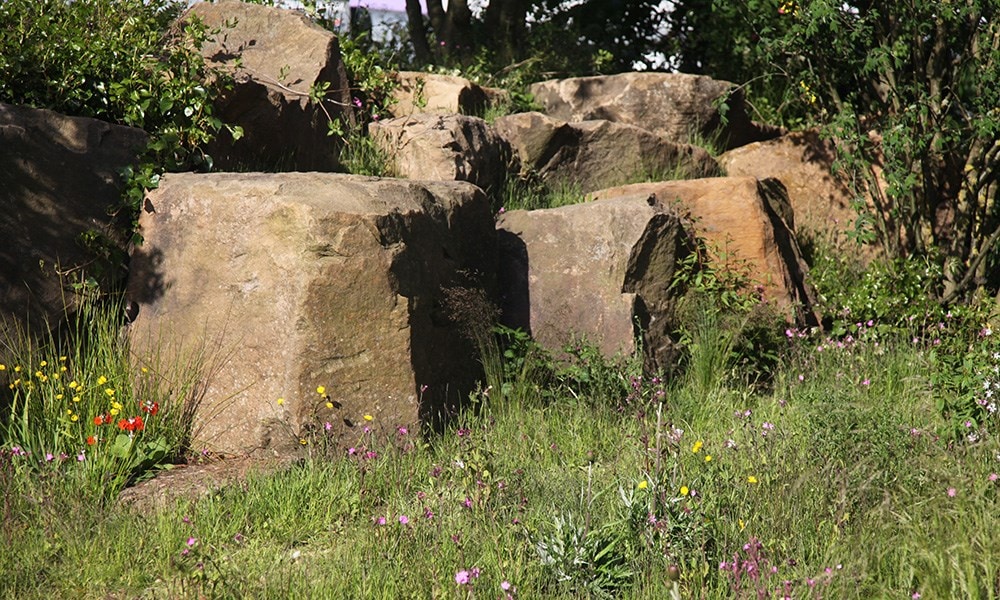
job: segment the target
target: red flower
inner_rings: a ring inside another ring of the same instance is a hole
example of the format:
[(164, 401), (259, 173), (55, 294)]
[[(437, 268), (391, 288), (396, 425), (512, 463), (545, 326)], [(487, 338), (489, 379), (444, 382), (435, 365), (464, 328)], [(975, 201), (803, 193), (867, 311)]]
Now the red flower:
[(147, 401), (142, 404), (142, 410), (147, 413), (151, 415), (156, 415), (159, 409), (159, 406), (158, 402), (151, 402)]
[(144, 430), (145, 425), (141, 415), (126, 419), (120, 419), (118, 422), (118, 429), (131, 432)]
[(133, 430), (140, 431), (144, 430), (144, 422), (141, 416), (137, 416), (130, 420), (133, 426)]
[(100, 426), (104, 423), (103, 418), (101, 415), (95, 416), (93, 421), (96, 426)]
[(132, 431), (131, 426), (127, 420), (123, 418), (119, 420), (117, 425), (119, 429), (124, 431), (125, 430)]
[(95, 436), (89, 436), (86, 441), (86, 442), (88, 446), (92, 446), (96, 443), (96, 439)]

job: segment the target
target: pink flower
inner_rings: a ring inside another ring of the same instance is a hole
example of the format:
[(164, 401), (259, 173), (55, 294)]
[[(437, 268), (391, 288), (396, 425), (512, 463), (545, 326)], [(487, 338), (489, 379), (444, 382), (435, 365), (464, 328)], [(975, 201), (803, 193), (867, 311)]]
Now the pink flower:
[(958, 494), (956, 489), (952, 487), (947, 489), (947, 495), (950, 497), (954, 497)]
[(401, 525), (405, 525), (409, 523), (409, 518), (405, 515), (400, 515), (399, 518), (399, 522)]
[(466, 570), (461, 570), (456, 573), (455, 578), (455, 582), (459, 585), (465, 585), (469, 583), (470, 579), (470, 573)]
[(990, 474), (988, 478), (990, 482), (996, 482), (1000, 476), (996, 473), (994, 472)]
[(186, 543), (188, 547), (192, 547), (197, 543), (197, 539), (193, 537), (189, 537)]

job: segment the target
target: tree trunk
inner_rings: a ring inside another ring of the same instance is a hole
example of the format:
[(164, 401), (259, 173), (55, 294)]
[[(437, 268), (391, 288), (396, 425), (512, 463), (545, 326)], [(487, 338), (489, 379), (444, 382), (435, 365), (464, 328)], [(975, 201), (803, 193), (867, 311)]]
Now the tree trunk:
[(419, 0), (406, 0), (405, 4), (407, 17), (408, 30), (414, 50), (416, 59), (419, 64), (424, 65), (431, 63), (431, 54), (427, 38), (427, 32)]

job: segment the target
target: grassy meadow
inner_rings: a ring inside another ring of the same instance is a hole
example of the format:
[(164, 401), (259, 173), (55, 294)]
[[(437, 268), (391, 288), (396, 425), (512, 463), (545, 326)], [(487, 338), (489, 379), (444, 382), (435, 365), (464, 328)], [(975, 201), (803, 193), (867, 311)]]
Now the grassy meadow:
[(121, 506), (117, 492), (158, 466), (199, 453), (186, 445), (198, 365), (133, 365), (111, 311), (93, 309), (72, 333), (39, 345), (10, 336), (0, 377), (7, 395), (0, 418), (0, 596), (7, 598), (880, 598), (993, 598), (1000, 595), (999, 451), (993, 394), (1000, 362), (985, 308), (888, 322), (836, 320), (824, 332), (800, 330), (713, 302), (710, 296), (685, 330), (684, 369), (664, 380), (642, 372), (635, 358), (607, 361), (582, 342), (560, 361), (543, 354), (521, 333), (506, 331), (484, 355), (488, 376), (482, 390), (443, 432), (414, 432), (372, 418), (366, 434), (348, 446), (331, 443), (316, 426), (302, 460), (276, 473), (259, 474), (196, 501), (182, 501), (157, 510)]

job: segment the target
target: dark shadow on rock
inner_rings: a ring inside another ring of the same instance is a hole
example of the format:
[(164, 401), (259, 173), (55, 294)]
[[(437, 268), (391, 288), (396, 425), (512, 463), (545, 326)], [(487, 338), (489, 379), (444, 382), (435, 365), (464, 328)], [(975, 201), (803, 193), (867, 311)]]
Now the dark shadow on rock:
[(526, 245), (520, 236), (515, 233), (502, 229), (497, 229), (497, 238), (499, 257), (498, 278), (500, 321), (504, 326), (531, 334), (530, 294), (529, 287), (529, 258)]

